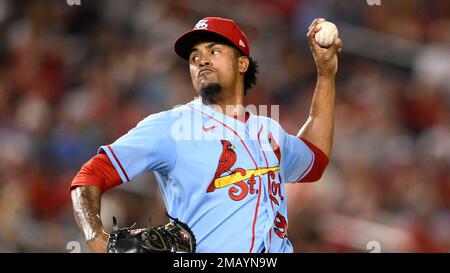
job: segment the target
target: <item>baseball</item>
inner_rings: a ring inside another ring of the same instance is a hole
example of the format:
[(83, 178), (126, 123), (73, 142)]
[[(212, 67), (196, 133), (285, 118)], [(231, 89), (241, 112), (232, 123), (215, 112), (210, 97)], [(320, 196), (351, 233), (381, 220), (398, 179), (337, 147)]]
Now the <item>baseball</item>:
[(324, 47), (328, 47), (332, 45), (335, 41), (338, 36), (338, 30), (335, 24), (334, 24), (330, 22), (326, 21), (321, 23), (320, 23), (316, 26), (320, 26), (321, 28), (315, 35), (315, 41), (320, 45)]

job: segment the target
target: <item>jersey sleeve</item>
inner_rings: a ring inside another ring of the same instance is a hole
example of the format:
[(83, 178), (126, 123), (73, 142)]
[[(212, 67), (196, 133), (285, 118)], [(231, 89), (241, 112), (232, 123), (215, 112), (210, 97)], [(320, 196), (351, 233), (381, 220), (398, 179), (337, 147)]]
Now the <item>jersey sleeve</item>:
[(115, 168), (106, 154), (100, 153), (95, 156), (85, 163), (72, 181), (70, 189), (71, 190), (79, 186), (94, 186), (98, 187), (101, 191), (103, 193), (110, 189), (122, 184), (122, 180)]
[(134, 128), (111, 144), (100, 147), (98, 153), (106, 153), (120, 176), (123, 183), (127, 182), (140, 175), (147, 172), (156, 171), (166, 176), (173, 167), (176, 155), (175, 151), (176, 147), (176, 143), (171, 136), (170, 131), (171, 121), (167, 112), (162, 112), (148, 117), (142, 121)]
[(284, 171), (286, 182), (291, 183), (298, 182), (310, 172), (314, 164), (314, 154), (312, 150), (300, 139), (295, 136), (285, 133), (284, 138), (282, 150), (282, 159)]
[(319, 180), (324, 172), (329, 162), (329, 158), (327, 156), (322, 150), (306, 139), (291, 135), (285, 134), (284, 140), (283, 153), (285, 176), (286, 181), (290, 183), (299, 182), (314, 182)]

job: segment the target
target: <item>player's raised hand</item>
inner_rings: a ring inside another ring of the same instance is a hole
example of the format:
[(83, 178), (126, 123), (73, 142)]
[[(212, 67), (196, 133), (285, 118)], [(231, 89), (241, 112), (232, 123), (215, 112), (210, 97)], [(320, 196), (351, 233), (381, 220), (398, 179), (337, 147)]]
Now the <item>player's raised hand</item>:
[(313, 55), (315, 61), (319, 76), (333, 76), (337, 73), (338, 64), (337, 53), (341, 52), (343, 45), (342, 41), (338, 36), (330, 46), (326, 47), (318, 44), (315, 38), (316, 34), (321, 30), (321, 26), (319, 24), (327, 21), (323, 18), (315, 18), (309, 27), (308, 31), (307, 36), (311, 51)]

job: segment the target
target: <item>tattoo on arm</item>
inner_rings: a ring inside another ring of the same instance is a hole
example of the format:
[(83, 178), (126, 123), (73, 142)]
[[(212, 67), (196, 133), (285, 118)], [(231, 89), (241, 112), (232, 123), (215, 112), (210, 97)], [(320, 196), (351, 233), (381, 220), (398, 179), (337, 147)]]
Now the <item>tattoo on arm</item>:
[(74, 214), (76, 221), (85, 238), (87, 243), (95, 239), (98, 235), (102, 233), (103, 228), (100, 216), (101, 198), (101, 192), (99, 188), (95, 186), (81, 186), (76, 188), (71, 191), (71, 195), (73, 204)]

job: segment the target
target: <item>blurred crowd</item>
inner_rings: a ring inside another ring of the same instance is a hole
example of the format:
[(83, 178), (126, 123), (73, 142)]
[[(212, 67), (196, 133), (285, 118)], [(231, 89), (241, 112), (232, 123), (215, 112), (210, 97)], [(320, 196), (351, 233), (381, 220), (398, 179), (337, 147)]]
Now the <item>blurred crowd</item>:
[[(173, 41), (205, 15), (234, 18), (248, 35), (253, 57), (260, 65), (258, 83), (245, 100), (247, 104), (280, 105), (280, 123), (290, 133), (295, 134), (307, 118), (316, 78), (314, 63), (306, 41), (307, 27), (314, 18), (323, 17), (340, 25), (356, 26), (365, 33), (409, 42), (414, 47), (392, 53), (391, 45), (356, 47), (357, 41), (351, 32), (343, 32), (344, 47), (338, 72), (334, 146), (330, 165), (321, 180), (315, 183), (288, 185), (289, 225), (288, 234), (296, 252), (449, 252), (450, 246), (450, 2), (444, 0), (382, 1), (380, 6), (370, 6), (363, 0), (340, 1), (284, 0), (178, 1), (81, 0), (80, 5), (69, 6), (65, 1), (0, 1), (0, 252), (77, 252), (76, 242), (80, 243), (80, 251), (88, 251), (74, 220), (69, 192), (70, 182), (81, 166), (94, 155), (100, 145), (112, 143), (146, 116), (192, 100), (195, 94), (191, 84), (187, 64), (173, 53)], [(154, 226), (166, 222), (161, 195), (152, 175), (148, 175), (104, 194), (102, 212), (106, 230), (110, 229), (112, 215), (117, 215), (120, 225), (147, 225), (150, 215)], [(392, 58), (377, 58), (380, 48), (391, 52)], [(406, 53), (407, 63), (396, 62), (396, 57)]]

